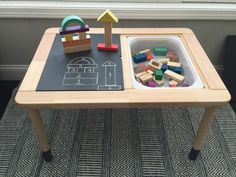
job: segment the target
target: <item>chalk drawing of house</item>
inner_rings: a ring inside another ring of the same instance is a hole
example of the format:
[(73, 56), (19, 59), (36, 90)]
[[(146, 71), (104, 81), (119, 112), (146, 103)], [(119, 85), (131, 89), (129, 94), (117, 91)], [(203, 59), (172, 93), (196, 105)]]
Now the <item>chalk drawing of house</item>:
[(76, 85), (80, 86), (89, 85), (97, 85), (98, 83), (98, 71), (97, 73), (98, 64), (95, 63), (94, 59), (93, 59), (89, 57), (77, 57), (70, 61), (67, 65), (66, 71), (64, 75), (63, 81), (63, 85)]

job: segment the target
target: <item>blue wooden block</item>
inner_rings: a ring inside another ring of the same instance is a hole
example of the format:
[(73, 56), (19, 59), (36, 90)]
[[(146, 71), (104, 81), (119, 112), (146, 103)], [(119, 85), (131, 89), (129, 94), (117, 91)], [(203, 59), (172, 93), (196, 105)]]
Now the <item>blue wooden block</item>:
[(168, 69), (168, 65), (167, 64), (163, 64), (161, 68), (161, 69), (163, 72), (163, 73)]
[(147, 56), (144, 52), (143, 54), (136, 54), (133, 58), (135, 63), (138, 63), (143, 62), (147, 60)]
[(171, 70), (174, 72), (178, 74), (181, 74), (182, 72), (182, 67), (175, 67)]

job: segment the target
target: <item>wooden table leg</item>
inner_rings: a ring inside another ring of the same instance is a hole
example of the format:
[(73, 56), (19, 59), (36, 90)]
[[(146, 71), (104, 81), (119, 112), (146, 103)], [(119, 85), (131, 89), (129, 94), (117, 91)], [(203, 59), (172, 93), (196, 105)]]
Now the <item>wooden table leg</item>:
[(211, 125), (212, 122), (214, 118), (214, 114), (216, 109), (216, 107), (208, 107), (205, 109), (205, 113), (204, 116), (201, 121), (198, 129), (197, 134), (195, 137), (195, 139), (191, 150), (189, 155), (189, 159), (192, 160), (196, 160), (197, 157), (204, 143), (204, 140), (208, 133), (208, 130)]
[(40, 148), (42, 151), (43, 157), (46, 162), (48, 162), (52, 161), (52, 156), (51, 151), (49, 147), (48, 139), (45, 131), (42, 119), (40, 115), (40, 114), (39, 110), (35, 109), (36, 110), (28, 110), (29, 115), (32, 123), (32, 126), (35, 132), (38, 139)]

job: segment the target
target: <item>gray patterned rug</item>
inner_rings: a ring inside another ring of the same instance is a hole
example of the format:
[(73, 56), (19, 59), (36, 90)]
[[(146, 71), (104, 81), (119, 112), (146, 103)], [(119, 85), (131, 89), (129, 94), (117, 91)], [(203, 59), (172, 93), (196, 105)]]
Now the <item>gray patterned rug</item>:
[(97, 176), (106, 177), (144, 177), (167, 176), (171, 177), (178, 176), (188, 177), (193, 176), (220, 176), (225, 177), (229, 176), (236, 177), (236, 171), (235, 165), (236, 159), (236, 118), (232, 109), (229, 105), (217, 110), (215, 116), (216, 120), (213, 123), (201, 154), (195, 162), (189, 161), (187, 157), (200, 119), (204, 112), (204, 108), (182, 108), (148, 109), (111, 109), (93, 110), (89, 109), (77, 110), (53, 110), (49, 109), (43, 110), (41, 112), (45, 122), (51, 145), (54, 158), (52, 163), (47, 163), (42, 160), (36, 139), (31, 127), (30, 121), (26, 112), (16, 106), (13, 98), (12, 98), (0, 123), (0, 177), (10, 177), (14, 176), (31, 177), (93, 177)]

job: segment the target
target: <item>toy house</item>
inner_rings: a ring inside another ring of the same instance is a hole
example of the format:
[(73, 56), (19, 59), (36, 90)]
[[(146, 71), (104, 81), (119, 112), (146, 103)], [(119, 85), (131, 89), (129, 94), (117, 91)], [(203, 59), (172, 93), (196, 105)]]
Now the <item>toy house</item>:
[[(84, 51), (91, 50), (91, 42), (90, 35), (88, 35), (87, 36), (86, 31), (89, 31), (89, 26), (86, 24), (85, 24), (83, 20), (78, 16), (71, 15), (64, 18), (61, 24), (60, 35), (62, 36), (61, 41), (64, 49), (64, 53), (66, 54)], [(80, 24), (79, 25), (71, 26), (70, 25), (76, 23)]]

